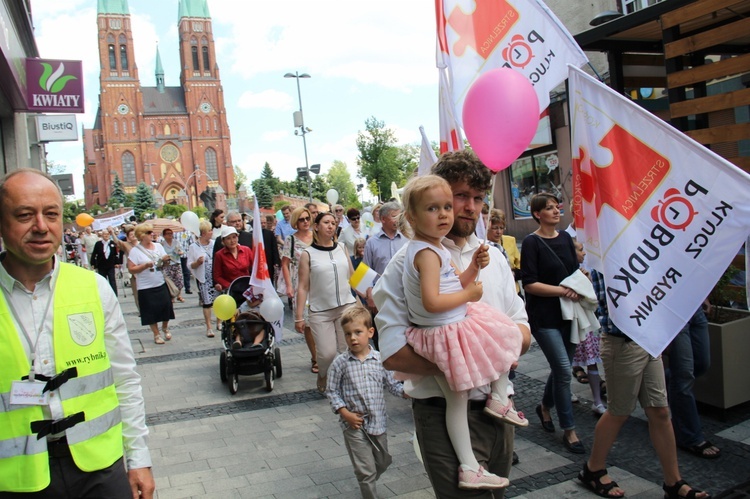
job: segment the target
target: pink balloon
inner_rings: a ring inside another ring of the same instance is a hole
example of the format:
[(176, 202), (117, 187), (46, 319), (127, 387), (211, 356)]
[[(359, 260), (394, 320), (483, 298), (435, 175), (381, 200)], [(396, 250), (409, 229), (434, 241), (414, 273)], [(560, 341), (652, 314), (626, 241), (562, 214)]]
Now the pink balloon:
[(537, 129), (540, 115), (539, 102), (535, 90), (527, 77), (507, 67), (489, 71), (480, 76), (471, 86), (465, 99), (462, 113), (464, 130), (473, 150), (484, 164), (496, 173), (506, 168), (521, 155), (531, 142)]

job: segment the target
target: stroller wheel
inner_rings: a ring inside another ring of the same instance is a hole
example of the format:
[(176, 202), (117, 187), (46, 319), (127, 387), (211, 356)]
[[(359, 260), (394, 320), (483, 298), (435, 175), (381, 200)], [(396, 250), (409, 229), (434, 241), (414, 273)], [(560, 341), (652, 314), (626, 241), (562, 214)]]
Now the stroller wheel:
[(239, 386), (239, 379), (238, 374), (234, 374), (231, 378), (229, 385), (229, 390), (232, 395), (236, 394), (238, 390)]
[(275, 377), (280, 379), (282, 376), (282, 369), (280, 349), (275, 347), (274, 352), (274, 359)]
[(266, 390), (270, 392), (271, 391), (273, 390), (274, 384), (274, 378), (275, 380), (274, 372), (272, 368), (267, 369), (265, 372)]
[(220, 378), (222, 383), (226, 383), (228, 379), (227, 365), (227, 361), (226, 352), (221, 352), (220, 357), (220, 363), (219, 367), (220, 373)]

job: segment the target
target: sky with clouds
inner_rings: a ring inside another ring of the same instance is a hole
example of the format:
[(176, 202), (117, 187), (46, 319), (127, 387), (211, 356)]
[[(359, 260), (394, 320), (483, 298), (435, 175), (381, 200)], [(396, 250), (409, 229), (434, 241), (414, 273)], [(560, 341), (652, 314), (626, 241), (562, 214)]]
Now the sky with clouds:
[[(253, 180), (267, 161), (281, 180), (293, 180), (297, 168), (305, 165), (302, 139), (294, 134), (292, 113), (299, 108), (296, 79), (282, 77), (287, 72), (309, 73), (312, 78), (300, 80), (305, 125), (314, 131), (306, 135), (309, 164), (320, 163), (325, 174), (334, 160), (345, 161), (356, 184), (357, 133), (365, 129), (364, 121), (373, 115), (395, 131), (400, 144), (419, 143), (419, 125), (423, 125), (430, 140), (438, 141), (438, 74), (435, 65), (435, 27), (433, 0), (381, 0), (374, 2), (331, 0), (276, 0), (265, 2), (242, 0), (208, 0), (232, 141), (232, 160)], [(86, 114), (78, 115), (79, 127), (92, 127), (99, 98), (96, 0), (31, 0), (36, 39), (41, 58), (83, 60)], [(179, 86), (179, 57), (177, 31), (178, 0), (129, 0), (136, 60), (142, 86), (155, 86), (154, 68), (157, 42), (163, 63), (166, 86)], [(76, 193), (82, 198), (83, 147), (80, 141), (48, 145), (48, 159), (64, 165), (76, 178)]]

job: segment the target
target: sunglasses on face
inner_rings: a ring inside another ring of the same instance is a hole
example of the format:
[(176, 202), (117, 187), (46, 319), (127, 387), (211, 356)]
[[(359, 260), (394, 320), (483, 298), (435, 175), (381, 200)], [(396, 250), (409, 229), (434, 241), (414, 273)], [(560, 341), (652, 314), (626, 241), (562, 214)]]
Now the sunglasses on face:
[(360, 219), (360, 217), (358, 216), (354, 217), (350, 217), (349, 220), (352, 221), (359, 221)]
[(343, 209), (337, 209), (335, 210), (338, 214), (339, 213), (343, 212)]
[(152, 235), (153, 233), (153, 231), (147, 231), (146, 234), (148, 235)]
[(298, 220), (298, 222), (308, 222), (310, 221), (310, 217), (300, 217)]

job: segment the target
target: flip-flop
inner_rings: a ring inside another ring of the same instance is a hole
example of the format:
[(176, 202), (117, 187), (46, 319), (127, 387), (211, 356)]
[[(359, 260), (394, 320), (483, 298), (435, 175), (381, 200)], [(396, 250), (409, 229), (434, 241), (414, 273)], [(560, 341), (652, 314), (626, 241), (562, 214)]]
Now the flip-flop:
[(319, 373), (319, 367), (317, 361), (311, 359), (311, 372), (316, 374)]
[(165, 344), (165, 342), (163, 338), (159, 335), (157, 336), (155, 336), (154, 339), (155, 344)]
[(206, 335), (207, 337), (211, 338), (215, 337), (215, 335), (212, 329), (208, 329)]

